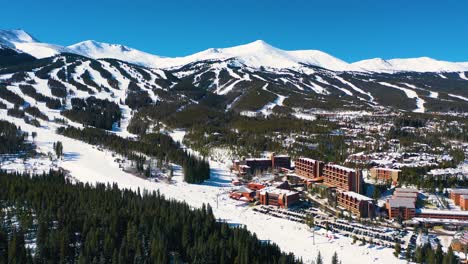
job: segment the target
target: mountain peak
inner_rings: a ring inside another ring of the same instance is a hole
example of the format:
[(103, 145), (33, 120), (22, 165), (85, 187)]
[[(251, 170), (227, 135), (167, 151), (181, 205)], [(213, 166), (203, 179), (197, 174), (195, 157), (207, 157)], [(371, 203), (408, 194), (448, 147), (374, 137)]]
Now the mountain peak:
[(25, 31), (21, 29), (14, 29), (10, 30), (0, 30), (0, 44), (3, 44), (10, 47), (14, 47), (15, 45), (13, 44), (18, 43), (27, 43), (38, 42), (38, 40), (33, 37), (28, 33)]

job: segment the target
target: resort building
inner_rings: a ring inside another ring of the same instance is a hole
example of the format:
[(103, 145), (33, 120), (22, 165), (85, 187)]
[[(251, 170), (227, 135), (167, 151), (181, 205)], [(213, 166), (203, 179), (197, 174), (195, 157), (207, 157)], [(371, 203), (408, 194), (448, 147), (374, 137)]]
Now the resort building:
[(320, 161), (308, 158), (298, 158), (295, 162), (295, 174), (296, 174), (300, 176), (312, 179), (321, 177), (323, 171), (324, 163)]
[(337, 202), (338, 206), (343, 208), (351, 212), (351, 213), (360, 217), (366, 217), (373, 218), (374, 216), (375, 208), (373, 199), (363, 195), (353, 192), (338, 192), (337, 195)]
[(256, 171), (264, 171), (275, 168), (278, 169), (284, 168), (289, 169), (291, 166), (291, 160), (289, 156), (283, 155), (277, 155), (271, 154), (269, 158), (250, 158), (239, 160), (233, 160), (232, 162), (233, 164), (232, 169), (241, 175), (244, 175), (249, 173), (253, 173)]
[(393, 197), (393, 198), (388, 199), (386, 205), (388, 211), (388, 215), (389, 219), (392, 219), (399, 218), (402, 220), (408, 220), (414, 217), (415, 217), (416, 211), (416, 206), (415, 202), (416, 200), (412, 198)]
[(269, 205), (276, 206), (283, 208), (287, 208), (299, 202), (300, 197), (298, 192), (275, 188), (271, 187), (267, 187), (257, 192), (257, 198), (261, 204), (265, 205)]
[(395, 185), (397, 183), (399, 178), (401, 175), (401, 170), (388, 168), (381, 168), (375, 167), (370, 169), (370, 175), (372, 179), (376, 179), (377, 181), (386, 182), (391, 182)]
[(461, 202), (461, 197), (465, 195), (468, 195), (468, 189), (452, 189), (450, 192), (450, 199), (454, 201), (455, 205), (456, 205), (460, 206)]
[(358, 170), (334, 164), (328, 164), (324, 166), (323, 171), (324, 184), (325, 184), (331, 187), (336, 187), (338, 191), (343, 191), (345, 192), (350, 191), (358, 193), (362, 192), (362, 176), (360, 171)]

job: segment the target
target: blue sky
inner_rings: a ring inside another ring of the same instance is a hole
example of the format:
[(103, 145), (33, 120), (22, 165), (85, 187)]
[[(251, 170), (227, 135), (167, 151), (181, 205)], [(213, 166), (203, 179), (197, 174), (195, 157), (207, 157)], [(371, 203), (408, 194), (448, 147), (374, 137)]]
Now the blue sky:
[(425, 56), (452, 61), (468, 61), (468, 1), (396, 0), (339, 0), (322, 1), (276, 0), (226, 1), (216, 0), (152, 1), (134, 0), (130, 1), (88, 0), (73, 1), (69, 0), (0, 0), (1, 13), (0, 20), (0, 29), (22, 28), (43, 42), (68, 45), (84, 40), (91, 39), (104, 42), (122, 44), (158, 55), (167, 56), (179, 56), (186, 55), (212, 47), (227, 47), (251, 42), (258, 39), (262, 39), (274, 46), (284, 49), (319, 49), (349, 62), (376, 57), (381, 57), (386, 59)]

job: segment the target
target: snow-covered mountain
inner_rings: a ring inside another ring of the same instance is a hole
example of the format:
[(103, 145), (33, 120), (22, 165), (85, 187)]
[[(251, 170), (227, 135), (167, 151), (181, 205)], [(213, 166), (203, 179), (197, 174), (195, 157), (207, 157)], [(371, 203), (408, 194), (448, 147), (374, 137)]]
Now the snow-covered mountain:
[(51, 44), (39, 42), (39, 41), (23, 30), (17, 29), (19, 30), (0, 30), (0, 46), (3, 46), (21, 51), (22, 52), (27, 53), (37, 58), (44, 58), (54, 56), (61, 53), (69, 52), (73, 52), (65, 47), (58, 45)]
[(407, 72), (463, 72), (468, 71), (468, 62), (453, 62), (441, 61), (426, 57), (402, 59), (391, 59), (387, 60), (376, 58), (349, 63), (318, 50), (303, 50), (287, 51), (272, 46), (261, 40), (246, 44), (227, 48), (212, 48), (190, 55), (182, 57), (164, 57), (152, 54), (118, 44), (111, 44), (88, 40), (67, 47), (45, 43), (39, 41), (23, 30), (0, 30), (0, 45), (22, 51), (38, 58), (50, 57), (62, 53), (73, 53), (95, 59), (112, 58), (152, 68), (169, 69), (179, 68), (186, 65), (204, 61), (221, 61), (230, 60), (232, 64), (254, 68), (263, 67), (281, 69), (298, 69), (309, 66), (315, 66), (334, 71), (345, 72), (375, 72), (384, 73)]
[(161, 58), (157, 64), (160, 68), (169, 68), (186, 65), (192, 63), (205, 60), (218, 61), (233, 59), (240, 64), (254, 68), (267, 67), (281, 69), (294, 68), (296, 69), (302, 67), (303, 64), (316, 66), (337, 71), (344, 71), (359, 70), (358, 68), (351, 65), (326, 53), (316, 50), (309, 50), (287, 51), (274, 47), (261, 40), (258, 40), (251, 43), (228, 48), (212, 48), (185, 57), (169, 58)]
[(461, 72), (468, 71), (468, 63), (464, 62), (450, 62), (437, 60), (427, 57), (423, 57), (419, 58), (397, 59), (386, 60), (379, 58), (359, 61), (351, 64), (357, 67), (366, 71), (377, 72), (388, 72), (388, 73), (405, 71), (410, 72)]
[(117, 59), (145, 66), (154, 68), (158, 66), (157, 62), (161, 59), (161, 57), (137, 50), (123, 45), (117, 44), (111, 44), (99, 42), (92, 40), (88, 40), (66, 47), (70, 50), (75, 53), (83, 55), (94, 59), (109, 58)]

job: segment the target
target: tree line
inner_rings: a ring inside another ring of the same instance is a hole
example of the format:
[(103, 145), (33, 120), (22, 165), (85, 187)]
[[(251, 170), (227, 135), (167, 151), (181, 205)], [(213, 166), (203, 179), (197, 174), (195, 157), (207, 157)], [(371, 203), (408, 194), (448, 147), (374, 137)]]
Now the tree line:
[(121, 190), (115, 185), (97, 184), (93, 186), (82, 183), (74, 184), (60, 172), (51, 171), (35, 177), (23, 174), (10, 174), (2, 171), (0, 177), (0, 263), (240, 263), (301, 263), (293, 255), (282, 252), (277, 245), (259, 240), (256, 236), (242, 227), (231, 227), (226, 223), (217, 222), (209, 205), (204, 205), (199, 209), (190, 208), (186, 203), (169, 200), (156, 192)]

